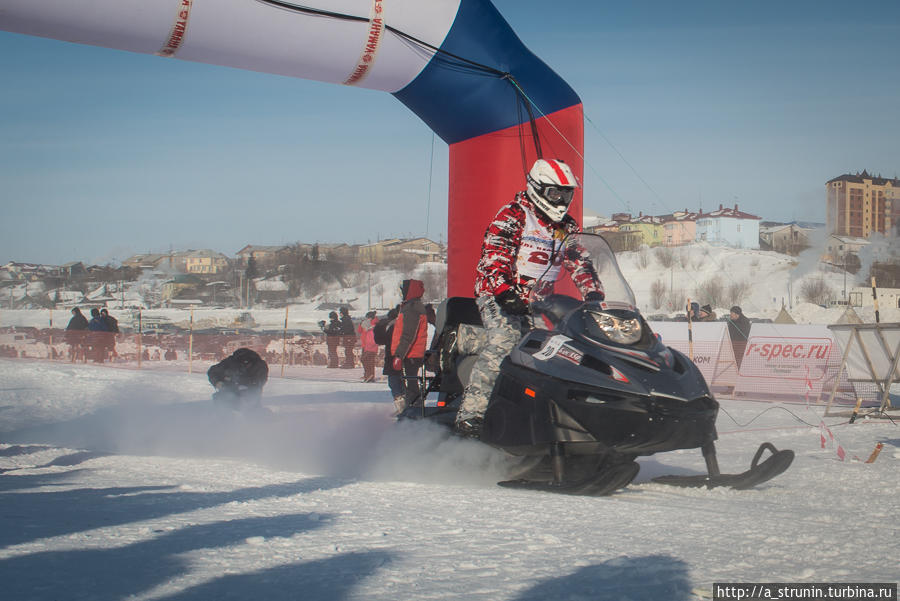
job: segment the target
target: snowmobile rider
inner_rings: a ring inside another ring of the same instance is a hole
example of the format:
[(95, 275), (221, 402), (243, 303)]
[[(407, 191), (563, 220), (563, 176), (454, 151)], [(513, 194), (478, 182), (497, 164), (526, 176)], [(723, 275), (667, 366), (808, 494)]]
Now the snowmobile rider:
[(590, 260), (583, 255), (566, 253), (560, 262), (550, 266), (550, 259), (559, 249), (560, 242), (566, 235), (580, 231), (576, 222), (567, 212), (578, 184), (570, 166), (558, 159), (538, 159), (526, 176), (526, 189), (517, 193), (514, 199), (500, 209), (486, 231), (476, 275), (475, 288), (476, 301), (485, 330), (480, 353), (473, 367), (462, 403), (456, 417), (456, 431), (466, 436), (478, 437), (500, 363), (528, 330), (529, 293), (537, 278), (556, 280), (561, 266), (565, 266), (586, 301), (601, 301), (604, 297), (602, 286)]
[(216, 390), (213, 396), (213, 401), (217, 404), (236, 410), (261, 406), (261, 396), (263, 387), (267, 381), (268, 373), (268, 366), (258, 353), (248, 348), (239, 348), (230, 356), (209, 368), (207, 374), (210, 382)]

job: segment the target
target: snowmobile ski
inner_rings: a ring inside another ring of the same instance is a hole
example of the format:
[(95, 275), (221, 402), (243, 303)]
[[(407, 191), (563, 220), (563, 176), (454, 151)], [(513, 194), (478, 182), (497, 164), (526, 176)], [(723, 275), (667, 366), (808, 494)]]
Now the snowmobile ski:
[(589, 477), (567, 482), (559, 482), (521, 479), (504, 481), (498, 483), (501, 487), (514, 488), (584, 496), (607, 496), (628, 485), (636, 476), (639, 470), (639, 465), (633, 461), (613, 465)]
[[(771, 479), (785, 471), (791, 464), (794, 458), (794, 452), (790, 450), (777, 450), (769, 441), (761, 444), (752, 461), (750, 469), (738, 474), (725, 474), (684, 476), (672, 475), (654, 478), (652, 482), (681, 487), (705, 487), (709, 488), (722, 487), (728, 487), (740, 490), (748, 489)], [(764, 461), (759, 464), (759, 460), (766, 449), (773, 453)]]

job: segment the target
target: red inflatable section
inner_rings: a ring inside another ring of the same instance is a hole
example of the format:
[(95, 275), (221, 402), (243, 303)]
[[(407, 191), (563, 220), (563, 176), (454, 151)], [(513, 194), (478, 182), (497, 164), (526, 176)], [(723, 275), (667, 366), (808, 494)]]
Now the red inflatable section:
[[(537, 157), (530, 124), (526, 124), (487, 134), (450, 145), (449, 152), (448, 279), (448, 296), (473, 296), (475, 271), (480, 255), (485, 230), (501, 206), (510, 201), (517, 192), (525, 189), (525, 175)], [(558, 158), (567, 162), (583, 184), (583, 106), (579, 104), (537, 119), (537, 127), (544, 158)], [(569, 212), (581, 225), (582, 219), (582, 190), (579, 186)]]

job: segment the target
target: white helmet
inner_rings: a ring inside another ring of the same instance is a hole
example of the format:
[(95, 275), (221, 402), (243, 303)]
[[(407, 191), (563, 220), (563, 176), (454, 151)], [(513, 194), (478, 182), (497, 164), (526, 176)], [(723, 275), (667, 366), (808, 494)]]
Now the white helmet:
[(555, 222), (562, 221), (574, 196), (574, 192), (578, 185), (577, 181), (570, 167), (560, 159), (538, 159), (535, 163), (526, 177), (527, 183), (526, 193), (529, 199), (549, 218)]

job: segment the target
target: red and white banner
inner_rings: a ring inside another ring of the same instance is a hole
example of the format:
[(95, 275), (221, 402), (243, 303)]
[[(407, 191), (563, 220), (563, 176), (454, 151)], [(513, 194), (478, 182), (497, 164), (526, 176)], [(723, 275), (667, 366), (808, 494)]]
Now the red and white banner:
[(184, 39), (187, 31), (193, 0), (180, 0), (172, 28), (162, 48), (156, 53), (158, 56), (169, 57), (174, 56), (184, 43)]
[(383, 4), (382, 0), (373, 0), (370, 15), (366, 39), (359, 59), (355, 67), (348, 78), (344, 81), (344, 85), (355, 85), (362, 81), (369, 73), (373, 65), (385, 31), (385, 27), (383, 11)]
[(737, 375), (734, 354), (725, 322), (701, 322), (693, 323), (691, 328), (693, 344), (689, 343), (687, 322), (652, 322), (650, 325), (652, 330), (661, 337), (663, 343), (689, 356), (693, 353), (692, 359), (711, 388), (734, 388)]
[[(796, 402), (826, 402), (835, 384), (835, 378), (843, 377), (839, 372), (842, 352), (830, 330), (823, 325), (771, 324), (753, 323), (740, 362), (735, 361), (734, 346), (731, 342), (726, 322), (702, 322), (693, 324), (693, 360), (714, 393), (766, 400)], [(689, 354), (687, 322), (651, 322), (650, 327), (662, 337), (664, 343), (684, 353)], [(857, 390), (856, 395), (867, 394)], [(845, 380), (843, 386), (850, 386)]]
[(834, 382), (828, 375), (834, 376), (839, 365), (840, 355), (830, 331), (825, 325), (758, 324), (752, 326), (738, 374), (735, 390), (735, 394), (767, 393), (796, 396), (800, 399), (815, 398), (822, 394), (826, 381)]

